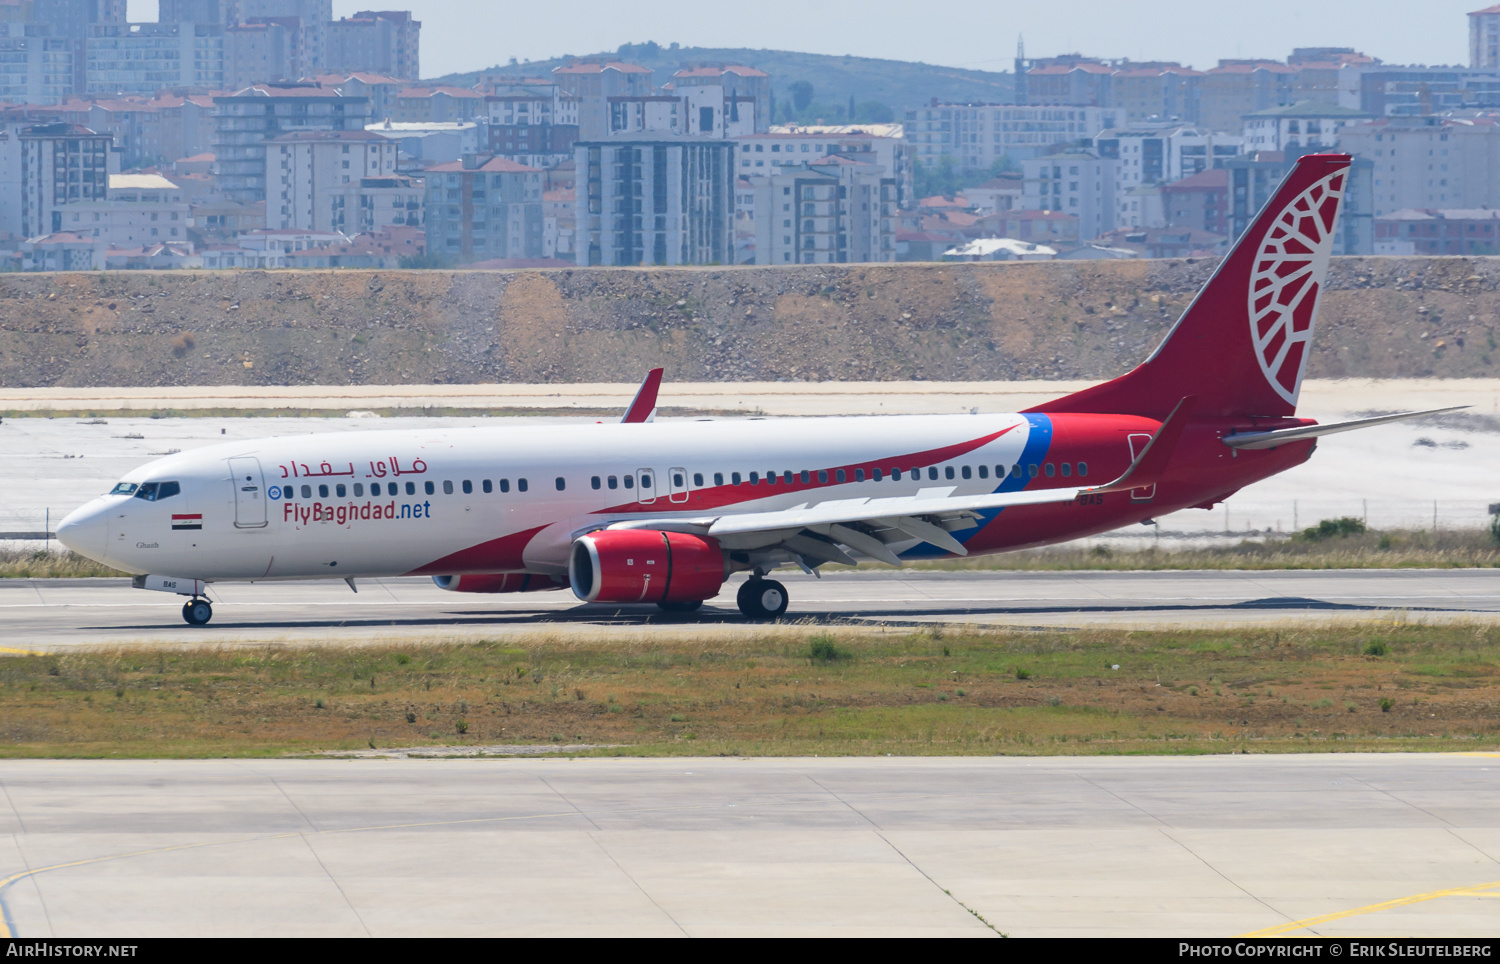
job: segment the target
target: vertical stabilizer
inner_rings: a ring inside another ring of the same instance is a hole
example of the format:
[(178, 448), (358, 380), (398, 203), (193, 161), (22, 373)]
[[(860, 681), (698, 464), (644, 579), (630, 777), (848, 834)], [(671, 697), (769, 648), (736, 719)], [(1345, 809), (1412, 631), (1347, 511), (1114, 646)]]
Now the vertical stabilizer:
[(1197, 396), (1196, 415), (1292, 416), (1310, 352), (1319, 298), (1325, 279), (1351, 162), (1349, 154), (1313, 154), (1301, 158), (1152, 356), (1126, 375), (1030, 410), (1043, 413), (1077, 412), (1130, 414), (1163, 419), (1184, 396)]

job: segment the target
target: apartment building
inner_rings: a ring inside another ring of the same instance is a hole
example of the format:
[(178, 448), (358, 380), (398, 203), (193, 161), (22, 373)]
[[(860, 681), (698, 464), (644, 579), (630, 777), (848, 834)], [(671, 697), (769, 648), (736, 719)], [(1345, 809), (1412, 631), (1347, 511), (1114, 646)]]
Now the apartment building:
[(1229, 234), (1228, 172), (1222, 168), (1205, 170), (1160, 188), (1165, 219), (1168, 226), (1190, 228), (1221, 236)]
[(1469, 13), (1469, 63), (1472, 68), (1496, 70), (1500, 68), (1500, 4)]
[(0, 209), (16, 218), (15, 223), (0, 224), (0, 229), (25, 237), (34, 237), (63, 231), (65, 209), (69, 204), (107, 199), (109, 173), (118, 171), (118, 157), (110, 152), (110, 136), (68, 123), (24, 127), (15, 138), (0, 146), (12, 153), (12, 162), (0, 166), (7, 174), (14, 172), (15, 184), (0, 184), (0, 192), (20, 199), (19, 209), (7, 206)]
[(1106, 129), (1124, 126), (1126, 113), (1120, 108), (1092, 106), (1051, 106), (988, 104), (936, 104), (905, 112), (904, 132), (914, 159), (931, 167), (944, 157), (952, 157), (961, 168), (983, 171), (1002, 158), (1017, 160), (1047, 153), (1058, 144), (1077, 143)]
[(1295, 104), (1271, 108), (1244, 115), (1243, 146), (1245, 151), (1308, 151), (1333, 150), (1337, 147), (1339, 132), (1348, 125), (1370, 121), (1372, 117), (1359, 111), (1332, 104), (1309, 101), (1302, 101)]
[(321, 231), (338, 231), (352, 235), (392, 226), (420, 225), (424, 190), (421, 180), (397, 174), (398, 143), (369, 131), (303, 131), (289, 133), (268, 141), (265, 147), (268, 182), (267, 219), (268, 228)]
[(1022, 209), (1059, 212), (1075, 217), (1079, 239), (1092, 239), (1114, 230), (1116, 209), (1115, 194), (1121, 160), (1113, 157), (1104, 157), (1092, 151), (1074, 149), (1022, 161), (1023, 177)]
[(557, 85), (549, 83), (500, 85), (485, 97), (485, 116), (489, 153), (504, 156), (523, 164), (535, 167), (551, 167), (572, 156), (579, 134), (579, 99), (565, 94)]
[(1146, 199), (1137, 190), (1176, 182), (1204, 171), (1222, 167), (1227, 160), (1241, 154), (1243, 138), (1239, 135), (1218, 133), (1201, 126), (1145, 125), (1101, 132), (1092, 142), (1093, 149), (1103, 158), (1117, 159), (1115, 191), (1117, 226), (1153, 226), (1145, 216), (1150, 208), (1141, 204)]
[[(724, 126), (734, 131), (723, 136), (768, 132), (771, 121), (771, 80), (769, 74), (756, 68), (740, 65), (696, 65), (681, 68), (673, 74), (670, 88), (687, 99), (698, 111), (711, 106), (724, 118)], [(701, 116), (693, 125), (700, 129), (690, 132), (713, 131), (714, 125), (703, 123)], [(695, 88), (709, 88), (705, 95)]]
[(410, 87), (397, 92), (388, 107), (388, 117), (395, 122), (449, 122), (474, 120), (483, 116), (486, 108), (484, 95), (473, 89), (448, 86)]
[(425, 172), (425, 204), (428, 253), (462, 263), (502, 258), (540, 258), (544, 256), (543, 182), (541, 172), (503, 157), (467, 155), (459, 161), (431, 166)]
[(853, 127), (824, 129), (806, 128), (777, 128), (768, 133), (747, 135), (735, 139), (738, 146), (737, 173), (742, 177), (761, 176), (773, 173), (776, 168), (809, 164), (832, 154), (880, 167), (895, 181), (897, 205), (904, 208), (914, 202), (914, 171), (907, 142), (900, 134), (875, 134)]
[(878, 164), (858, 161), (835, 153), (749, 178), (755, 213), (755, 264), (890, 262), (896, 261), (897, 195), (895, 179)]
[(421, 24), (407, 11), (367, 11), (357, 12), (352, 18), (342, 18), (327, 25), (328, 46), (326, 69), (330, 71), (367, 71), (412, 80), (420, 77), (419, 49)]
[(1298, 99), (1295, 93), (1298, 70), (1291, 66), (1273, 61), (1221, 60), (1218, 66), (1205, 72), (1199, 86), (1199, 111), (1196, 124), (1211, 131), (1240, 133), (1243, 128), (1243, 119), (1246, 114), (1288, 104)]
[(252, 203), (266, 199), (266, 142), (292, 131), (360, 131), (368, 121), (369, 102), (366, 98), (346, 96), (334, 89), (311, 83), (281, 84), (255, 84), (234, 94), (213, 98), (217, 112), (214, 151), (216, 157), (215, 174), (226, 199), (241, 203)]
[(1190, 123), (1200, 115), (1200, 87), (1204, 73), (1174, 64), (1160, 65), (1133, 65), (1117, 71), (1112, 77), (1108, 104), (1125, 110), (1125, 123), (1130, 124), (1152, 121), (1160, 122), (1175, 119)]
[(610, 136), (608, 98), (649, 96), (653, 93), (652, 70), (637, 65), (618, 62), (576, 62), (553, 69), (552, 77), (562, 94), (579, 101), (579, 136), (590, 141)]
[(1477, 209), (1403, 209), (1375, 219), (1374, 253), (1379, 255), (1420, 256), (1454, 255), (1463, 256), (1492, 256), (1500, 254), (1500, 209), (1481, 208)]
[[(1224, 166), (1229, 182), (1228, 220), (1229, 236), (1234, 239), (1242, 235), (1273, 195), (1299, 154), (1264, 151), (1243, 154), (1225, 161)], [(1332, 253), (1340, 255), (1361, 255), (1374, 253), (1374, 163), (1368, 158), (1356, 156), (1350, 167)]]
[(717, 139), (659, 137), (581, 142), (575, 146), (576, 184), (576, 256), (579, 266), (655, 264), (733, 264), (735, 252), (735, 142)]
[(161, 243), (189, 243), (190, 204), (177, 184), (159, 174), (113, 174), (108, 176), (106, 196), (102, 199), (78, 200), (61, 209), (61, 229), (65, 232), (101, 242), (112, 248), (138, 248)]
[(1495, 118), (1389, 117), (1342, 128), (1339, 137), (1340, 149), (1372, 163), (1373, 216), (1378, 219), (1403, 209), (1434, 209), (1500, 207), (1500, 125)]

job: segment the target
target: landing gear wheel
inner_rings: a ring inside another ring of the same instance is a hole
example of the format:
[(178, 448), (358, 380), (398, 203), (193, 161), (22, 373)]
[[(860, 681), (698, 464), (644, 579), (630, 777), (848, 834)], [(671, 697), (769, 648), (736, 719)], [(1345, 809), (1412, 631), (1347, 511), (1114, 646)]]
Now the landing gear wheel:
[(182, 611), (183, 618), (188, 624), (196, 626), (206, 625), (211, 619), (213, 614), (212, 607), (209, 601), (205, 599), (194, 599), (184, 604)]
[(689, 613), (697, 611), (703, 605), (703, 601), (697, 601), (669, 602), (662, 602), (657, 604), (662, 611), (672, 613)]
[(750, 579), (741, 586), (737, 594), (737, 603), (742, 613), (748, 618), (754, 620), (774, 620), (783, 615), (788, 608), (789, 598), (784, 586), (777, 581), (764, 579)]

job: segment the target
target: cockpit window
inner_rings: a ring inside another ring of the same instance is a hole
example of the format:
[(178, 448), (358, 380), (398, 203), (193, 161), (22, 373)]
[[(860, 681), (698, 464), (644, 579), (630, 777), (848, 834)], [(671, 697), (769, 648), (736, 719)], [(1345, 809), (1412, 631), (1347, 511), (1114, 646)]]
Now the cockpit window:
[(180, 494), (180, 483), (173, 481), (156, 483), (150, 482), (142, 484), (135, 493), (133, 497), (150, 502), (160, 501)]
[(134, 494), (138, 490), (138, 485), (134, 483), (124, 482), (119, 483), (111, 490), (110, 495), (129, 496)]

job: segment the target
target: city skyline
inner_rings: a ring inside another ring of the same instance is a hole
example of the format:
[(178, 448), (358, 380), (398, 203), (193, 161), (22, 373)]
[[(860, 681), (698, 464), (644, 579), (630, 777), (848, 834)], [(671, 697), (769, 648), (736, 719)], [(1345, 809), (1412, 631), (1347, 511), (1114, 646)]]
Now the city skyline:
[[(1458, 64), (1467, 62), (1465, 14), (1486, 5), (1478, 0), (1435, 0), (1418, 8), (1392, 0), (1344, 1), (1312, 5), (1285, 0), (1265, 0), (1253, 5), (1197, 0), (1158, 0), (1143, 14), (1141, 5), (1124, 6), (1102, 0), (1063, 0), (1043, 7), (973, 8), (951, 23), (935, 21), (914, 30), (910, 4), (876, 0), (862, 5), (859, 19), (849, 17), (846, 8), (767, 0), (759, 17), (726, 16), (718, 9), (634, 7), (596, 0), (578, 0), (568, 17), (556, 17), (553, 9), (451, 0), (409, 0), (404, 4), (423, 24), (423, 74), (428, 77), (484, 69), (515, 58), (524, 61), (613, 50), (622, 44), (652, 40), (665, 45), (759, 48), (913, 61), (983, 70), (1009, 70), (1017, 36), (1023, 36), (1032, 57), (1075, 51), (1099, 57), (1178, 61), (1197, 68), (1212, 67), (1220, 58), (1285, 58), (1294, 46), (1352, 46), (1389, 63)], [(154, 20), (156, 0), (129, 0), (131, 20)], [(373, 6), (359, 0), (333, 0), (335, 17)]]

